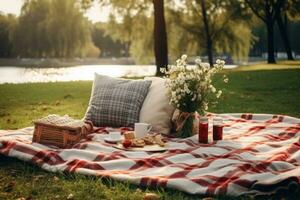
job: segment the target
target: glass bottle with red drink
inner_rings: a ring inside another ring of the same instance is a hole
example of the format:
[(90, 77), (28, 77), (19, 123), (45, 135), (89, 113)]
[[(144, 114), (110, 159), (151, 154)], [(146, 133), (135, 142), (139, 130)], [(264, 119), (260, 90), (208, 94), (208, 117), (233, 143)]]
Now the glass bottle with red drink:
[(215, 141), (224, 139), (223, 138), (223, 120), (220, 118), (214, 118), (213, 121), (213, 140)]
[(208, 143), (208, 118), (206, 117), (202, 117), (200, 118), (199, 129), (199, 143)]

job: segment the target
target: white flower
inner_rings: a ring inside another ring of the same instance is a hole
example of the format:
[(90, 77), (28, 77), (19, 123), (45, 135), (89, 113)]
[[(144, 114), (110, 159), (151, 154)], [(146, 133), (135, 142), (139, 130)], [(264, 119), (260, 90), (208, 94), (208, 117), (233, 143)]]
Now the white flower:
[(211, 90), (211, 92), (215, 93), (216, 92), (216, 88), (212, 85), (209, 86), (209, 87)]
[(204, 110), (208, 110), (208, 103), (204, 102), (203, 106)]
[(184, 53), (181, 57), (182, 60), (186, 60), (187, 59), (187, 55), (185, 54)]
[[(187, 59), (187, 55), (182, 55), (181, 58), (176, 61), (176, 65), (169, 65), (166, 70), (162, 70), (160, 71), (165, 72), (167, 80), (166, 80), (165, 84), (168, 89), (168, 94), (170, 98), (170, 103), (177, 108), (184, 110), (190, 104), (197, 109), (200, 108), (207, 110), (208, 108), (208, 100), (209, 94), (217, 92), (216, 96), (217, 98), (221, 95), (222, 91), (218, 91), (212, 84), (212, 80), (213, 76), (223, 68), (224, 62), (218, 59), (216, 64), (214, 64), (214, 68), (210, 68), (210, 65), (207, 63), (203, 63), (198, 57), (195, 61), (196, 65), (187, 65), (186, 61)], [(228, 77), (223, 77), (224, 82), (225, 80)]]
[(192, 99), (191, 100), (191, 101), (195, 101), (197, 97), (197, 96), (198, 95), (194, 94)]
[(228, 83), (229, 79), (227, 78), (225, 78), (224, 81), (226, 83)]
[(202, 62), (200, 58), (197, 58), (195, 61), (196, 64), (201, 64), (201, 62)]
[(198, 95), (198, 100), (201, 100), (201, 96), (202, 97), (200, 93)]
[(218, 98), (222, 95), (222, 91), (220, 89), (216, 95), (217, 99)]

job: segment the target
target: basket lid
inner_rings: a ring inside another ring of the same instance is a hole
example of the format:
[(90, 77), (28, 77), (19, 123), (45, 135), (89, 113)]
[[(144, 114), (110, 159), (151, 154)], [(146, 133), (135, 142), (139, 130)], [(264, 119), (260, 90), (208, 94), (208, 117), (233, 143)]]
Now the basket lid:
[(75, 128), (79, 128), (84, 126), (86, 124), (81, 120), (76, 120), (72, 118), (67, 115), (63, 116), (61, 116), (54, 114), (50, 114), (52, 115), (49, 115), (40, 119), (34, 121), (34, 123), (39, 123), (52, 125), (64, 127)]

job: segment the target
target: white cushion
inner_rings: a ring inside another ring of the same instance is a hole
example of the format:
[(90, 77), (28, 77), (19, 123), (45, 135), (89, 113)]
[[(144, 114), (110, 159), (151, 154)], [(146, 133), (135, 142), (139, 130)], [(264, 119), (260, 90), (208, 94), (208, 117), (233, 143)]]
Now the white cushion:
[(146, 77), (145, 80), (151, 80), (152, 82), (149, 88), (148, 94), (147, 95), (143, 103), (142, 107), (140, 111), (140, 122), (148, 123), (152, 125), (152, 131), (154, 131), (166, 134), (170, 133), (172, 116), (174, 112), (174, 107), (169, 104), (170, 99), (167, 95), (167, 89), (165, 86), (165, 81), (163, 78), (155, 77)]

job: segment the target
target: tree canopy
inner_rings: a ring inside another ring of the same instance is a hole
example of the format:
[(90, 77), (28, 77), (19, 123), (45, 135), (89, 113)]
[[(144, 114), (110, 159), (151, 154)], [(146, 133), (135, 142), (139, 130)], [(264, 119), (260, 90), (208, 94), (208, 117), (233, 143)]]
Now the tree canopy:
[[(170, 12), (177, 24), (182, 27), (184, 32), (187, 32), (192, 35), (195, 40), (190, 42), (197, 42), (196, 48), (194, 53), (200, 55), (207, 55), (206, 41), (211, 40), (212, 50), (217, 54), (230, 54), (237, 60), (247, 57), (250, 47), (252, 39), (251, 30), (249, 24), (251, 20), (251, 16), (244, 7), (244, 4), (238, 1), (226, 0), (213, 0), (205, 1), (205, 9), (203, 6), (203, 2), (194, 0), (196, 1), (184, 1), (179, 8), (170, 9)], [(206, 15), (206, 26), (204, 21), (205, 13)], [(209, 28), (209, 32), (207, 32), (207, 28)]]
[(21, 56), (40, 57), (71, 57), (81, 55), (90, 42), (90, 24), (84, 16), (80, 6), (75, 0), (26, 0), (22, 8), (20, 18), (19, 16), (18, 25), (14, 35), (14, 47), (18, 49)]
[(14, 29), (17, 22), (17, 20), (15, 16), (13, 15), (5, 15), (0, 13), (0, 45), (1, 43), (0, 50), (0, 57), (11, 57), (14, 55), (13, 52), (12, 36), (11, 32), (12, 33)]
[[(111, 12), (112, 16), (108, 22), (109, 26), (107, 33), (115, 39), (125, 42), (130, 43), (130, 54), (140, 63), (149, 63), (153, 58), (153, 18), (151, 1), (143, 0), (107, 0), (101, 2), (106, 4), (110, 3), (113, 8)], [(210, 0), (207, 1), (211, 33), (210, 37), (214, 41), (213, 46), (213, 50), (218, 54), (231, 54), (236, 60), (247, 57), (251, 46), (252, 36), (249, 24), (249, 12), (245, 12), (240, 2), (228, 0)], [(168, 35), (168, 46), (170, 57), (177, 57), (181, 54), (186, 53), (194, 55), (205, 55), (206, 50), (205, 43), (205, 30), (202, 21), (201, 6), (194, 0), (192, 1), (183, 1), (179, 6), (172, 1), (166, 1), (165, 5), (166, 23)]]
[[(94, 0), (98, 6), (108, 5), (111, 9), (109, 18), (107, 22), (93, 24), (83, 15), (91, 5), (92, 0), (25, 0), (19, 17), (0, 13), (0, 57), (41, 57), (45, 58), (52, 57), (83, 57), (87, 56), (116, 57), (122, 56), (131, 57), (139, 64), (150, 64), (155, 62), (154, 44), (155, 22), (153, 0)], [(221, 56), (231, 57), (236, 61), (243, 61), (248, 58), (249, 52), (255, 56), (260, 56), (268, 50), (267, 45), (272, 43), (268, 34), (268, 30), (273, 30), (274, 39), (272, 44), (274, 52), (290, 50), (290, 56), (293, 52), (300, 53), (297, 37), (299, 33), (300, 8), (298, 0), (270, 0), (266, 1), (230, 0), (189, 0), (183, 1), (163, 0), (163, 4), (167, 37), (167, 58), (172, 62), (182, 54), (188, 54), (194, 56), (200, 56), (206, 60), (207, 56), (211, 57), (209, 61)], [(267, 16), (264, 8), (267, 4), (272, 16), (272, 29), (268, 29), (265, 22)], [(279, 9), (275, 8), (276, 2), (283, 2)], [(159, 39), (163, 37), (160, 30), (156, 35)], [(279, 13), (275, 16), (275, 9)]]

